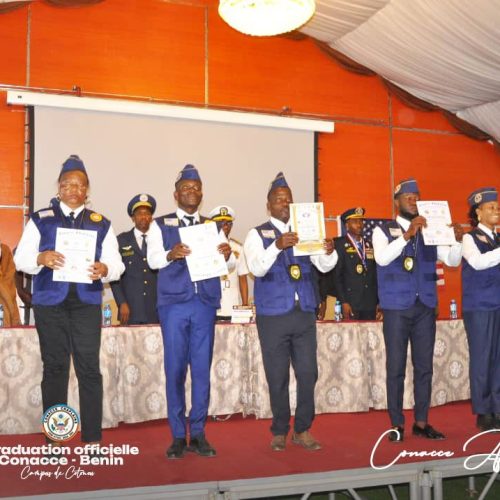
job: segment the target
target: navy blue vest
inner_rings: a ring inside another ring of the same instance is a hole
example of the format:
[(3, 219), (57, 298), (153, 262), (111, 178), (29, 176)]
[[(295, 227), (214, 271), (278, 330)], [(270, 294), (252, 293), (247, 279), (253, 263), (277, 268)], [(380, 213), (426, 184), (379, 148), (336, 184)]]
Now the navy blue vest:
[[(378, 291), (379, 301), (381, 309), (402, 310), (412, 307), (418, 299), (428, 307), (435, 308), (437, 304), (437, 295), (436, 284), (437, 276), (436, 272), (437, 246), (426, 246), (423, 241), (423, 237), (420, 233), (417, 238), (410, 239), (399, 256), (386, 266), (377, 265)], [(402, 229), (396, 221), (390, 221), (380, 227), (390, 242), (398, 238), (390, 234), (390, 229)], [(416, 256), (413, 272), (408, 272), (403, 269), (403, 263), (406, 256)], [(417, 244), (413, 247), (415, 239)]]
[[(280, 252), (275, 262), (263, 277), (255, 277), (254, 294), (257, 314), (264, 315), (279, 315), (289, 313), (295, 307), (295, 293), (298, 295), (300, 306), (303, 311), (314, 312), (318, 304), (318, 300), (312, 280), (312, 264), (309, 256), (294, 257), (292, 247)], [(255, 228), (262, 239), (264, 248), (268, 248), (281, 234), (279, 230), (269, 222), (267, 222)], [(301, 269), (301, 280), (291, 280), (288, 266), (292, 264), (299, 264)], [(265, 234), (266, 231), (273, 231), (274, 237), (268, 237), (272, 233)]]
[[(64, 301), (68, 293), (70, 283), (53, 281), (53, 271), (47, 267), (43, 267), (39, 274), (34, 276), (33, 293), (33, 305), (57, 305)], [(70, 227), (58, 204), (34, 213), (31, 218), (39, 230), (41, 236), (39, 251), (54, 250), (55, 246), (57, 228)], [(110, 227), (110, 221), (99, 214), (86, 209), (77, 217), (76, 228), (80, 229), (97, 231), (97, 239), (95, 261), (99, 260), (102, 250), (102, 243)], [(89, 284), (77, 283), (76, 287), (80, 300), (85, 303), (99, 305), (102, 301), (102, 292), (103, 286), (101, 280), (96, 280)]]
[[(475, 270), (464, 257), (462, 260), (462, 310), (467, 311), (482, 310), (484, 311), (500, 309), (500, 265), (481, 270)], [(468, 233), (472, 236), (477, 247), (482, 254), (490, 251), (499, 246), (499, 243), (492, 240), (477, 228)], [(500, 236), (496, 236), (498, 241)]]
[[(196, 282), (196, 286), (191, 280), (185, 259), (180, 259), (171, 262), (165, 267), (159, 270), (158, 279), (158, 306), (184, 302), (190, 300), (197, 293), (202, 302), (215, 308), (219, 308), (221, 296), (220, 278), (218, 277)], [(171, 249), (178, 243), (180, 243), (179, 226), (181, 224), (175, 212), (155, 219), (162, 233), (163, 241), (165, 250)], [(208, 219), (201, 217), (199, 221), (203, 222)]]

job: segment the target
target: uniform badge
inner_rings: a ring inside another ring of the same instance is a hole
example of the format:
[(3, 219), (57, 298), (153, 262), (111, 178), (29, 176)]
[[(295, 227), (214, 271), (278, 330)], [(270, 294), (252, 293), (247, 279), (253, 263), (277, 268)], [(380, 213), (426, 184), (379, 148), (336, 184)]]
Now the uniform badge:
[(477, 235), (477, 239), (483, 242), (484, 243), (488, 243), (488, 241), (486, 237), (487, 236), (481, 235)]
[(301, 270), (300, 265), (296, 264), (291, 264), (288, 269), (290, 277), (294, 280), (297, 281), (301, 279)]
[(402, 229), (400, 228), (389, 228), (390, 235), (393, 237), (397, 237), (402, 236)]
[(42, 210), (38, 212), (40, 219), (47, 217), (55, 216), (54, 215), (54, 211), (51, 209), (45, 209), (47, 210)]
[(148, 195), (146, 194), (142, 194), (139, 196), (139, 200), (142, 202), (147, 202), (148, 200)]
[(94, 212), (90, 214), (90, 220), (94, 222), (101, 222), (103, 218), (104, 217), (100, 214)]
[(359, 265), (356, 265), (356, 271), (358, 274), (362, 274), (363, 272), (363, 266), (361, 264), (357, 264)]
[(414, 258), (409, 256), (406, 256), (403, 262), (403, 269), (408, 272), (412, 272), (414, 268)]
[(474, 202), (477, 204), (481, 202), (482, 198), (482, 193), (477, 193), (474, 198)]
[(265, 238), (273, 239), (277, 236), (275, 236), (275, 231), (273, 230), (262, 230), (261, 233), (262, 233), (262, 237)]
[(179, 220), (176, 218), (164, 218), (164, 225), (169, 226), (179, 226)]

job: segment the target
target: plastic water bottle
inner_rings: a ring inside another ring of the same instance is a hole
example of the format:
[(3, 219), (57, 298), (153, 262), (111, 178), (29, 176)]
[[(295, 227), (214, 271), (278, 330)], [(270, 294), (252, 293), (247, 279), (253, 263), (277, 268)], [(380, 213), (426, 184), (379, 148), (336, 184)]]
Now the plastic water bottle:
[(450, 303), (450, 319), (457, 319), (458, 317), (457, 308), (457, 304), (455, 300), (456, 299), (452, 299)]
[(341, 304), (339, 300), (337, 300), (335, 304), (334, 313), (334, 319), (335, 321), (340, 322), (342, 319), (342, 308)]
[(4, 311), (3, 304), (0, 304), (0, 327), (3, 327), (4, 325)]
[(111, 326), (112, 318), (112, 312), (111, 307), (108, 303), (104, 306), (103, 313), (103, 327), (107, 327)]

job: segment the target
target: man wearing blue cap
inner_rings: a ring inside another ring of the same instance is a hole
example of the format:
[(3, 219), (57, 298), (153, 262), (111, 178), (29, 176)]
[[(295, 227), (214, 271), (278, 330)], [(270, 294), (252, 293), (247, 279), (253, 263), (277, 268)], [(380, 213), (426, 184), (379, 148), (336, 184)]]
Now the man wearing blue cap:
[[(416, 180), (411, 178), (402, 181), (396, 186), (394, 194), (395, 206), (398, 212), (397, 218), (381, 227), (376, 227), (373, 233), (373, 244), (377, 266), (379, 299), (383, 314), (383, 328), (386, 351), (386, 375), (388, 411), (394, 431), (388, 435), (390, 442), (401, 442), (404, 438), (403, 398), (408, 342), (411, 343), (414, 374), (415, 420), (412, 430), (413, 435), (430, 439), (444, 439), (444, 435), (427, 423), (431, 396), (433, 365), (433, 356), (436, 330), (435, 309), (437, 305), (436, 272), (436, 263), (438, 259), (449, 266), (458, 267), (461, 259), (461, 243), (450, 246), (428, 246), (424, 244), (421, 229), (426, 226), (426, 218), (418, 215), (417, 204), (420, 194)], [(453, 224), (456, 240), (460, 243), (464, 232), (459, 224)]]
[(323, 272), (327, 272), (335, 266), (337, 259), (332, 240), (324, 240), (326, 255), (314, 256), (294, 256), (293, 248), (298, 242), (297, 233), (291, 232), (289, 224), (290, 212), (289, 206), (293, 201), (292, 193), (281, 171), (270, 185), (267, 206), (271, 216), (269, 221), (249, 231), (244, 247), (248, 267), (255, 277), (254, 291), (256, 310), (256, 320), (273, 415), (271, 430), (272, 435), (271, 446), (272, 451), (284, 451), (286, 446), (286, 437), (290, 429), (289, 378), (290, 361), (293, 366), (297, 382), (297, 403), (292, 442), (311, 451), (320, 449), (321, 445), (309, 432), (315, 415), (314, 390), (318, 374), (317, 362), (316, 323), (315, 311), (319, 301), (313, 281), (313, 265)]
[[(151, 226), (148, 249), (148, 262), (153, 269), (159, 269), (158, 284), (158, 313), (162, 330), (167, 391), (168, 419), (174, 441), (165, 453), (169, 459), (181, 459), (187, 450), (206, 457), (213, 457), (217, 453), (205, 438), (205, 423), (208, 413), (210, 390), (210, 371), (213, 349), (216, 310), (220, 307), (221, 291), (219, 277), (192, 282), (185, 259), (190, 253), (189, 247), (181, 242), (178, 228), (206, 222), (208, 220), (197, 212), (203, 196), (201, 179), (197, 170), (193, 165), (186, 165), (176, 179), (174, 197), (178, 205), (177, 212), (156, 218)], [(189, 416), (189, 447), (187, 441), (188, 424), (186, 420), (185, 383), (188, 365), (190, 369), (192, 386), (192, 406)], [(229, 244), (225, 242), (218, 246), (219, 251), (224, 255), (230, 271), (235, 265)]]
[(482, 431), (500, 428), (500, 235), (495, 229), (500, 223), (500, 210), (498, 202), (498, 191), (493, 187), (484, 187), (473, 192), (468, 198), (470, 223), (474, 229), (463, 237), (462, 300), (463, 318), (468, 340), (470, 357), (470, 382), (473, 413), (477, 415), (476, 425)]
[(132, 197), (126, 210), (134, 223), (134, 228), (129, 231), (121, 233), (117, 238), (122, 259), (125, 266), (125, 271), (118, 281), (111, 283), (111, 288), (116, 302), (119, 308), (118, 316), (121, 324), (149, 324), (158, 323), (158, 317), (156, 308), (157, 294), (157, 270), (152, 270), (147, 263), (147, 238), (153, 215), (156, 208), (156, 201), (151, 195), (143, 193)]
[[(89, 186), (88, 176), (82, 160), (73, 154), (63, 164), (58, 181), (58, 195), (49, 208), (35, 212), (26, 226), (16, 252), (15, 261), (18, 270), (34, 276), (32, 301), (43, 363), (42, 395), (44, 411), (55, 405), (66, 404), (71, 357), (77, 376), (79, 388), (82, 442), (94, 443), (101, 441), (102, 401), (103, 395), (102, 378), (99, 365), (99, 357), (101, 338), (101, 310), (103, 283), (118, 279), (124, 268), (118, 249), (117, 241), (110, 222), (100, 214), (86, 208), (85, 203)], [(88, 273), (91, 283), (60, 281), (54, 280), (53, 272), (64, 267), (65, 255), (55, 250), (58, 228), (92, 231), (96, 233), (95, 261), (89, 266)]]

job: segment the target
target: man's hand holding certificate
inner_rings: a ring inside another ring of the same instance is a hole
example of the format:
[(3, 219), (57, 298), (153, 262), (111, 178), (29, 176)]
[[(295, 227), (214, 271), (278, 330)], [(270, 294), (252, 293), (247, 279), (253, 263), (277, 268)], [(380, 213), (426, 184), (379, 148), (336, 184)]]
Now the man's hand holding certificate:
[(417, 201), (419, 215), (424, 217), (426, 221), (426, 225), (422, 227), (422, 233), (425, 245), (452, 245), (456, 243), (455, 232), (452, 223), (449, 207), (447, 201)]
[(323, 203), (293, 203), (289, 205), (290, 211), (290, 221), (291, 231), (297, 233), (298, 238), (298, 242), (294, 247), (294, 255), (298, 256), (311, 255), (321, 255), (327, 253), (324, 245), (325, 235), (325, 226), (323, 210)]
[(224, 253), (221, 253), (219, 248), (222, 242), (215, 223), (212, 222), (204, 224), (199, 224), (187, 227), (180, 228), (179, 232), (183, 247), (187, 247), (185, 257), (191, 279), (193, 282), (221, 276), (228, 274), (227, 266)]

